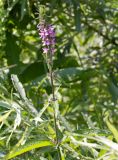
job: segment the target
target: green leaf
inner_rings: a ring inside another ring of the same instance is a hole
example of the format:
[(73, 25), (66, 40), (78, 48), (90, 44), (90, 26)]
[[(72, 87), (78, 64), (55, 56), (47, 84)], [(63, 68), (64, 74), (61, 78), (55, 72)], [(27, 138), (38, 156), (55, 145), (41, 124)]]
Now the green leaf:
[(108, 88), (112, 96), (112, 98), (115, 102), (118, 98), (118, 87), (110, 80), (108, 80)]
[[(19, 57), (21, 52), (21, 48), (19, 46), (16, 42), (20, 41), (17, 39), (19, 38), (13, 35), (9, 32), (7, 32), (6, 35), (6, 40), (7, 38), (6, 42), (6, 46), (5, 51), (8, 62), (8, 65), (19, 64), (20, 64)], [(13, 73), (15, 73), (19, 71), (19, 69), (15, 67), (13, 68), (12, 68), (9, 70)]]
[(77, 3), (78, 2), (74, 2), (74, 16), (76, 29), (79, 33), (81, 29), (81, 17), (80, 19), (81, 15), (81, 14), (79, 2)]
[(27, 99), (25, 91), (22, 84), (21, 85), (21, 81), (20, 83), (19, 80), (17, 76), (17, 75), (12, 74), (11, 76), (12, 82), (17, 92), (20, 94), (21, 98), (25, 100), (26, 99)]
[(13, 75), (12, 73), (11, 77), (14, 87), (19, 94), (22, 99), (23, 99), (25, 104), (34, 115), (37, 115), (38, 113), (36, 109), (34, 107), (32, 103), (26, 96), (25, 89), (24, 89), (22, 84), (19, 80), (17, 76), (18, 75)]
[(4, 122), (6, 120), (13, 110), (8, 111), (6, 114), (5, 114), (1, 116), (0, 117), (0, 122)]
[(26, 0), (22, 0), (21, 3), (21, 19), (20, 19), (22, 22), (22, 18), (23, 19), (25, 14), (26, 14), (27, 9), (26, 8), (26, 3), (27, 1)]
[(108, 119), (106, 121), (108, 127), (113, 134), (117, 142), (118, 142), (118, 131), (114, 126), (114, 125), (110, 123)]
[(78, 67), (78, 62), (77, 57), (73, 56), (60, 56), (59, 58), (58, 56), (56, 60), (54, 60), (54, 69), (61, 68), (59, 69), (63, 68), (74, 67)]
[(59, 79), (61, 79), (67, 82), (71, 82), (79, 80), (85, 80), (83, 79), (93, 78), (91, 77), (96, 75), (96, 71), (91, 69), (83, 70), (82, 68), (76, 67), (70, 67), (72, 68), (67, 68), (61, 69), (55, 72), (55, 73)]
[[(84, 80), (82, 81), (88, 80), (93, 77), (97, 75), (97, 70), (93, 69), (89, 69), (83, 70), (82, 68), (76, 67), (72, 67), (68, 68), (64, 68), (59, 70), (54, 71), (57, 82), (57, 83), (60, 82), (58, 83), (65, 85), (63, 86), (68, 86), (68, 83), (73, 83), (78, 81), (79, 80)], [(39, 83), (43, 78), (47, 76), (48, 75), (41, 75), (43, 76), (39, 76), (35, 79), (31, 81), (32, 86), (34, 83), (35, 85)], [(51, 85), (50, 84), (46, 82), (47, 87)], [(49, 87), (48, 90), (49, 92)]]
[(10, 104), (4, 101), (0, 101), (0, 107), (3, 107), (9, 109), (11, 108)]
[(105, 137), (96, 136), (96, 140), (102, 143), (111, 149), (115, 152), (118, 153), (118, 144), (112, 141)]
[[(25, 83), (29, 81), (31, 81), (45, 74), (46, 72), (43, 61), (41, 62), (36, 62), (31, 64), (26, 67), (22, 73), (21, 72), (19, 79), (20, 77), (21, 82)], [(58, 68), (62, 68), (73, 67), (73, 68), (78, 66), (78, 63), (75, 57), (69, 56), (67, 57), (60, 57), (56, 60), (54, 60), (54, 69), (56, 70)]]
[(118, 143), (118, 130), (113, 126), (115, 125), (111, 124), (108, 118), (109, 117), (109, 113), (107, 111), (106, 114), (105, 121), (110, 131), (113, 133), (114, 137)]
[(38, 77), (38, 76), (42, 76), (45, 72), (44, 66), (43, 62), (36, 62), (34, 63), (33, 63), (26, 67), (22, 73), (20, 74), (20, 78), (21, 82), (25, 83), (34, 79)]
[(52, 142), (51, 142), (47, 140), (44, 141), (40, 140), (41, 141), (37, 140), (32, 140), (32, 141), (27, 143), (24, 145), (17, 148), (15, 149), (17, 150), (13, 151), (15, 150), (11, 151), (10, 152), (5, 158), (5, 160), (8, 160), (13, 158), (24, 153), (29, 151), (33, 149), (40, 148), (48, 146), (53, 146)]

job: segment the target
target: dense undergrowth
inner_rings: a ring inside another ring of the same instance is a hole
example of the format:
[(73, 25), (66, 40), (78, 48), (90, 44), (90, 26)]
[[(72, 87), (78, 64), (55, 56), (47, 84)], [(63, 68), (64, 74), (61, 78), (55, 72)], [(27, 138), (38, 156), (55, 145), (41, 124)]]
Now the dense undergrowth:
[[(64, 160), (117, 160), (118, 154), (118, 65), (118, 56), (117, 52), (118, 38), (117, 30), (118, 14), (118, 5), (117, 1), (101, 0), (90, 0), (86, 1), (80, 0), (67, 1), (53, 0), (49, 1), (41, 0), (42, 1), (34, 0), (4, 0), (0, 2), (0, 52), (0, 159), (6, 160), (10, 159), (19, 160), (55, 160), (59, 159)], [(53, 80), (56, 100), (52, 101), (52, 86), (50, 80), (49, 68), (42, 52), (42, 44), (38, 34), (36, 26), (39, 22), (40, 15), (37, 7), (43, 5), (44, 15), (45, 20), (54, 25), (56, 32), (56, 50), (53, 59)]]

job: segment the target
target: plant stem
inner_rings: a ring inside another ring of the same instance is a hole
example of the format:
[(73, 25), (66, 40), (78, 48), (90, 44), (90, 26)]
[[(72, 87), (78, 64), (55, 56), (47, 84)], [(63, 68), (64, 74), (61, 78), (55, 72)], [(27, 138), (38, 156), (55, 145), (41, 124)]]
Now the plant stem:
[(55, 95), (54, 85), (53, 78), (53, 69), (52, 71), (53, 63), (52, 58), (52, 54), (50, 51), (50, 70), (49, 68), (50, 76), (52, 91), (52, 100), (53, 104), (54, 116), (54, 126), (56, 137), (56, 143), (58, 155), (58, 160), (61, 160), (61, 156), (59, 144), (58, 133), (57, 119), (56, 112), (56, 108), (54, 108), (54, 104), (56, 100)]
[(54, 88), (53, 78), (52, 67), (50, 67), (50, 77), (52, 90), (53, 101), (55, 101), (55, 97)]
[(58, 154), (58, 159), (61, 160), (61, 156), (59, 144), (58, 136), (58, 132), (57, 123), (57, 119), (55, 109), (54, 110), (54, 125), (56, 136), (56, 142)]

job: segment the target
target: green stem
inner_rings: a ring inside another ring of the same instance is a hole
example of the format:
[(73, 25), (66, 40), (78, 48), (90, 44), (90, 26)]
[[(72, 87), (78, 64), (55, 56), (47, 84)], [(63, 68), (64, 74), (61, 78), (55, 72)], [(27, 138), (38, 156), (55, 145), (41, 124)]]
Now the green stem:
[(54, 125), (56, 136), (56, 143), (58, 154), (58, 159), (61, 160), (61, 156), (59, 144), (58, 136), (58, 132), (57, 123), (57, 119), (55, 109), (54, 110)]
[(54, 116), (54, 126), (56, 137), (56, 143), (58, 155), (58, 160), (61, 160), (61, 156), (59, 144), (58, 133), (57, 119), (56, 112), (56, 108), (54, 108), (54, 102), (56, 101), (55, 94), (54, 86), (53, 77), (53, 72), (52, 67), (53, 69), (53, 64), (52, 55), (50, 51), (50, 65), (49, 63), (50, 69), (49, 67), (50, 76), (52, 91), (52, 97), (53, 95), (52, 100), (53, 104)]
[(52, 90), (53, 101), (55, 101), (55, 97), (54, 88), (53, 78), (52, 65), (50, 68), (50, 77)]

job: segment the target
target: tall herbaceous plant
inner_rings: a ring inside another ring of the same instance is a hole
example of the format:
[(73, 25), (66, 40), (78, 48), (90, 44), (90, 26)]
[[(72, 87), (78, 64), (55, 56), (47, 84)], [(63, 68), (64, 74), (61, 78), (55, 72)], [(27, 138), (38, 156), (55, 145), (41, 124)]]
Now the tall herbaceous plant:
[(43, 6), (41, 6), (39, 10), (40, 18), (39, 24), (37, 26), (38, 31), (39, 35), (40, 40), (41, 38), (42, 46), (42, 53), (46, 62), (48, 69), (49, 74), (48, 75), (49, 77), (52, 90), (52, 95), (50, 101), (50, 103), (53, 108), (54, 116), (53, 115), (54, 121), (54, 127), (56, 138), (55, 142), (57, 151), (58, 153), (58, 159), (61, 160), (60, 145), (60, 143), (58, 137), (58, 127), (57, 123), (58, 119), (58, 101), (55, 94), (54, 80), (53, 65), (53, 57), (54, 57), (56, 53), (55, 52), (56, 35), (55, 26), (48, 22), (47, 18), (45, 16), (45, 10)]

